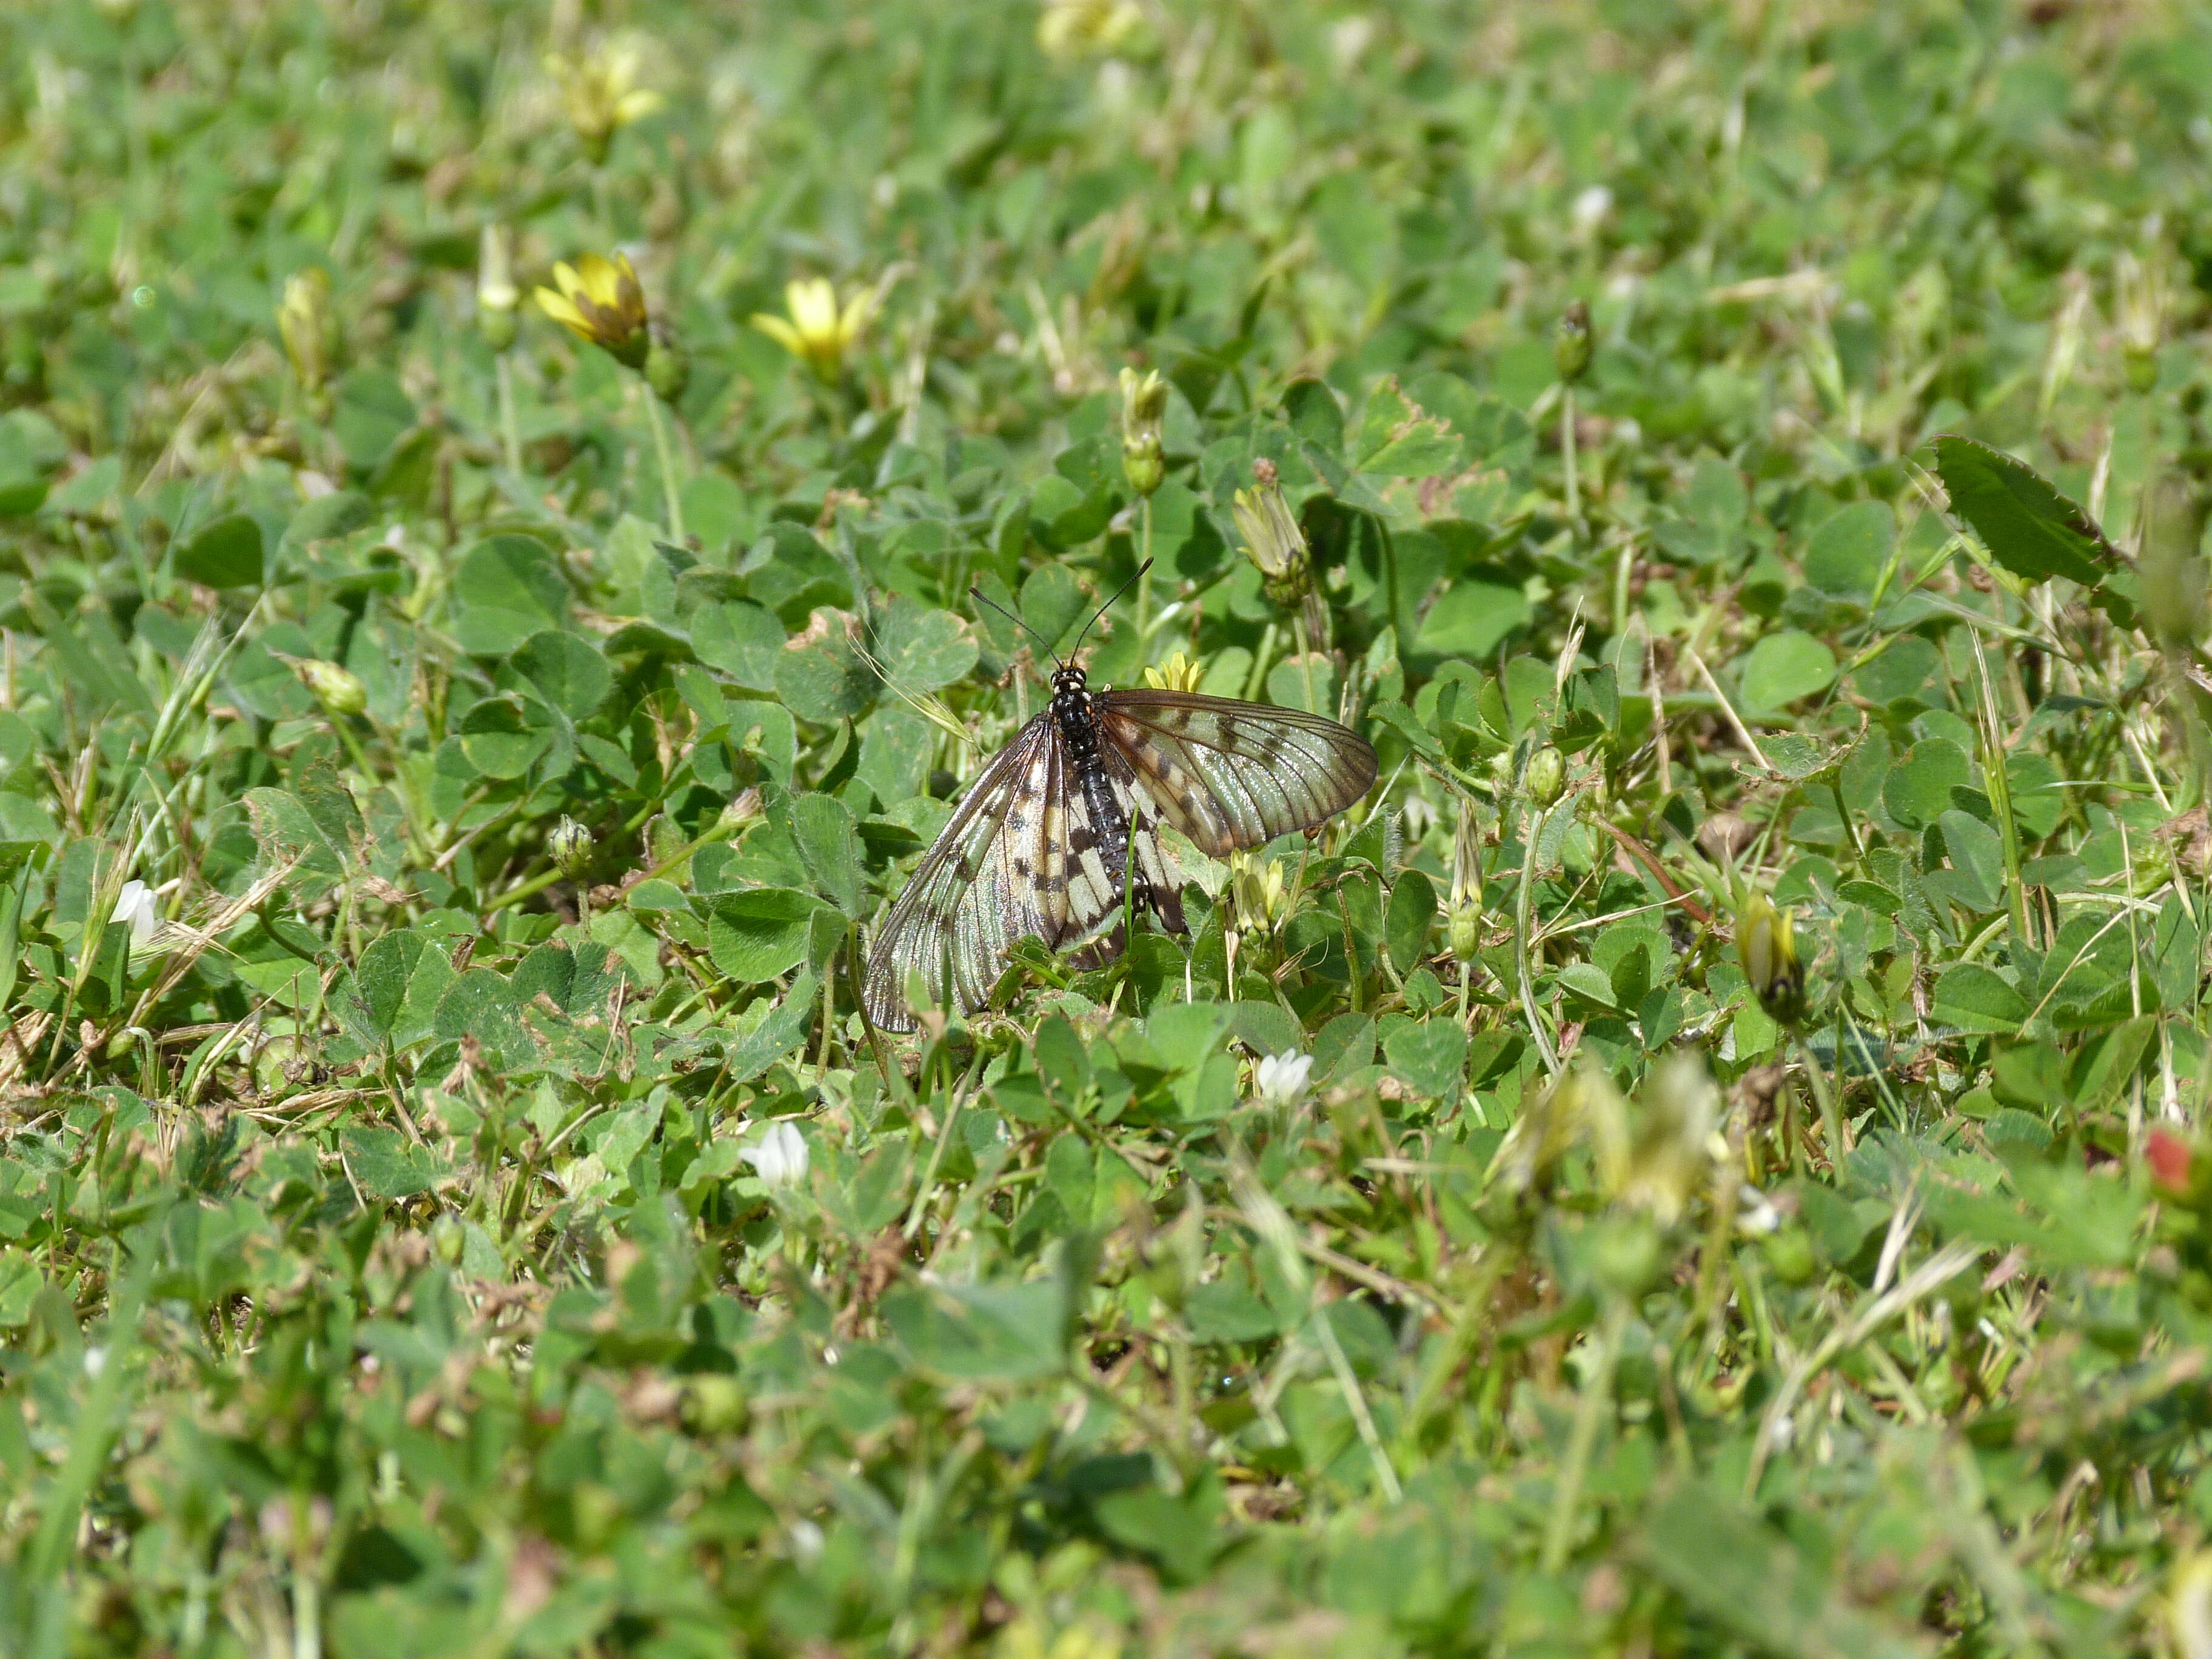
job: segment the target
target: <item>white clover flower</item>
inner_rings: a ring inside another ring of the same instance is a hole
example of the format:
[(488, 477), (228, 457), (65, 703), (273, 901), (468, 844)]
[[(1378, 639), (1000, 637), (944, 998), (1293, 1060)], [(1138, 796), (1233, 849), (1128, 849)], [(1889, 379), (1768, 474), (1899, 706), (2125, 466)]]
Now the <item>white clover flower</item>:
[(769, 1125), (757, 1145), (741, 1150), (738, 1156), (752, 1165), (760, 1180), (772, 1190), (793, 1186), (805, 1179), (810, 1165), (810, 1152), (805, 1140), (797, 1127), (787, 1121)]
[(132, 948), (143, 948), (149, 943), (159, 924), (154, 893), (143, 881), (134, 878), (125, 883), (120, 891), (115, 908), (109, 920), (111, 923), (129, 923)]
[(1269, 1106), (1283, 1109), (1297, 1105), (1306, 1095), (1314, 1060), (1310, 1054), (1297, 1053), (1261, 1057), (1255, 1070), (1255, 1083), (1260, 1101)]
[(1584, 189), (1575, 197), (1571, 210), (1574, 228), (1577, 235), (1588, 237), (1611, 212), (1613, 204), (1613, 194), (1608, 187), (1598, 184)]

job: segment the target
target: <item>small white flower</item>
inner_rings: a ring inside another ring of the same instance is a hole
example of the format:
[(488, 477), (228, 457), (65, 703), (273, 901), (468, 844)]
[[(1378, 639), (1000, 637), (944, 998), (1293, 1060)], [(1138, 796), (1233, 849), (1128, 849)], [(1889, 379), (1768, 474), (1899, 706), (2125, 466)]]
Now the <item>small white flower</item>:
[(1255, 1070), (1255, 1082), (1260, 1101), (1272, 1107), (1284, 1109), (1296, 1105), (1305, 1097), (1314, 1061), (1310, 1054), (1290, 1053), (1261, 1058)]
[(154, 893), (143, 881), (133, 879), (125, 883), (119, 893), (118, 902), (110, 919), (111, 923), (129, 923), (133, 948), (143, 947), (149, 942), (159, 924)]
[(805, 1140), (798, 1129), (788, 1121), (780, 1121), (769, 1126), (756, 1146), (741, 1149), (739, 1156), (753, 1167), (761, 1181), (772, 1190), (795, 1185), (805, 1179), (810, 1165), (810, 1152)]
[(1587, 187), (1575, 198), (1571, 209), (1572, 221), (1577, 235), (1588, 236), (1610, 214), (1613, 203), (1613, 192), (1606, 186), (1601, 185)]
[(1739, 1211), (1736, 1224), (1739, 1233), (1748, 1237), (1762, 1237), (1773, 1234), (1780, 1227), (1781, 1217), (1774, 1204), (1756, 1188), (1746, 1184), (1739, 1188)]
[(82, 1368), (88, 1378), (97, 1380), (104, 1371), (109, 1352), (103, 1345), (86, 1347), (82, 1358)]
[(826, 1540), (822, 1528), (813, 1521), (803, 1517), (793, 1522), (787, 1532), (793, 1553), (801, 1563), (810, 1565), (820, 1559), (825, 1547)]

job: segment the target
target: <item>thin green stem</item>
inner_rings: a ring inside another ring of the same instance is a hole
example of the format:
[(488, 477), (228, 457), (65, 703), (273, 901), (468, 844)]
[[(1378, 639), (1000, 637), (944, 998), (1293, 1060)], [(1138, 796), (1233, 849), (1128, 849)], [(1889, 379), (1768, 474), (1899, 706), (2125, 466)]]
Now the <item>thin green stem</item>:
[(500, 415), (504, 463), (508, 471), (520, 476), (521, 470), (519, 425), (510, 354), (501, 350), (495, 358), (497, 394)]
[(1148, 641), (1150, 629), (1151, 596), (1151, 566), (1152, 559), (1153, 532), (1152, 496), (1148, 494), (1142, 498), (1139, 514), (1140, 532), (1139, 559), (1136, 604), (1136, 635), (1139, 650), (1138, 667), (1140, 671), (1149, 655)]
[(685, 535), (672, 453), (657, 393), (641, 385), (660, 472), (663, 489), (665, 522), (672, 540), (681, 544)]
[(1533, 890), (1538, 859), (1537, 846), (1555, 808), (1533, 813), (1528, 819), (1522, 866), (1516, 900), (1515, 925), (1516, 972), (1521, 1001), (1532, 1038), (1550, 1073), (1557, 1075), (1561, 1063), (1540, 1019), (1534, 997), (1530, 941), (1532, 931)]
[(1579, 526), (1581, 517), (1577, 471), (1577, 441), (1573, 388), (1570, 386), (1562, 389), (1560, 440), (1565, 471), (1565, 511), (1570, 520)]
[(1541, 1555), (1541, 1570), (1549, 1574), (1560, 1571), (1571, 1548), (1575, 1518), (1602, 1418), (1612, 1401), (1613, 1372), (1629, 1311), (1626, 1299), (1616, 1296), (1609, 1303), (1595, 1341), (1595, 1362), (1585, 1379), (1553, 1497)]

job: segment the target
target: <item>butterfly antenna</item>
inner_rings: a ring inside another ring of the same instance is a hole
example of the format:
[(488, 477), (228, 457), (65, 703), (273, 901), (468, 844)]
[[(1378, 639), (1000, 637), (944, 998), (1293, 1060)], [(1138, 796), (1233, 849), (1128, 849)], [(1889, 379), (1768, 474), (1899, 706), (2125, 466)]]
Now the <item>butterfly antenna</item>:
[(1148, 558), (1097, 611), (1085, 625), (1071, 650), (1071, 657), (1078, 650), (1092, 626), (1134, 585), (1151, 567), (1153, 562)]
[(1045, 639), (1021, 617), (982, 593), (979, 587), (970, 585), (970, 596), (978, 605), (987, 605), (1005, 616), (1019, 628), (1031, 635), (1059, 667), (1060, 660)]

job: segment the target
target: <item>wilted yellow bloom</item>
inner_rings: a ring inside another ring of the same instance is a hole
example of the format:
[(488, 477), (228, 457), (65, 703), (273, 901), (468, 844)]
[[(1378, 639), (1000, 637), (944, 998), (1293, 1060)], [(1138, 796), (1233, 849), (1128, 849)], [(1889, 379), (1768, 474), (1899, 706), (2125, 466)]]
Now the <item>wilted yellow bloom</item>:
[(288, 277), (277, 313), (279, 331), (288, 359), (301, 386), (311, 393), (319, 390), (327, 378), (330, 366), (331, 283), (328, 273), (320, 267), (308, 267)]
[(1195, 692), (1200, 689), (1204, 675), (1203, 665), (1177, 648), (1164, 664), (1143, 669), (1144, 682), (1150, 688), (1186, 693)]
[(1135, 0), (1047, 0), (1037, 25), (1037, 45), (1050, 57), (1064, 60), (1081, 56), (1109, 54), (1132, 43), (1142, 31), (1145, 15)]
[(1803, 977), (1798, 960), (1790, 911), (1778, 910), (1763, 894), (1752, 893), (1738, 910), (1736, 942), (1739, 959), (1749, 985), (1767, 1014), (1784, 1024), (1793, 1024), (1804, 1011)]
[(846, 354), (854, 345), (872, 314), (877, 301), (874, 289), (864, 287), (854, 289), (841, 307), (833, 285), (827, 278), (793, 280), (786, 288), (788, 319), (766, 313), (755, 314), (751, 322), (805, 364), (825, 383), (837, 380)]
[(638, 53), (631, 47), (610, 47), (584, 59), (571, 59), (556, 53), (546, 58), (546, 68), (559, 86), (566, 115), (589, 160), (595, 165), (604, 161), (615, 132), (656, 111), (663, 102), (659, 93), (637, 86)]
[(1239, 854), (1232, 860), (1234, 902), (1237, 926), (1246, 931), (1262, 932), (1271, 929), (1287, 906), (1287, 890), (1280, 862), (1270, 860), (1262, 866), (1246, 854)]
[(650, 348), (647, 311), (641, 286), (626, 255), (618, 253), (611, 262), (597, 253), (585, 254), (574, 267), (564, 262), (555, 264), (554, 276), (559, 291), (539, 287), (535, 296), (542, 311), (580, 338), (603, 348), (629, 368), (642, 368)]
[(1139, 377), (1133, 369), (1124, 366), (1119, 377), (1123, 402), (1122, 442), (1125, 477), (1139, 495), (1150, 497), (1164, 480), (1164, 420), (1168, 401), (1168, 386), (1156, 369)]
[(1255, 486), (1235, 492), (1231, 508), (1248, 556), (1261, 573), (1266, 593), (1273, 603), (1287, 605), (1300, 602), (1310, 586), (1310, 559), (1305, 538), (1284, 495), (1274, 464), (1264, 457), (1255, 462)]
[(1448, 941), (1455, 959), (1463, 963), (1472, 963), (1479, 954), (1483, 908), (1483, 890), (1479, 829), (1472, 803), (1461, 799), (1455, 828), (1447, 921)]

